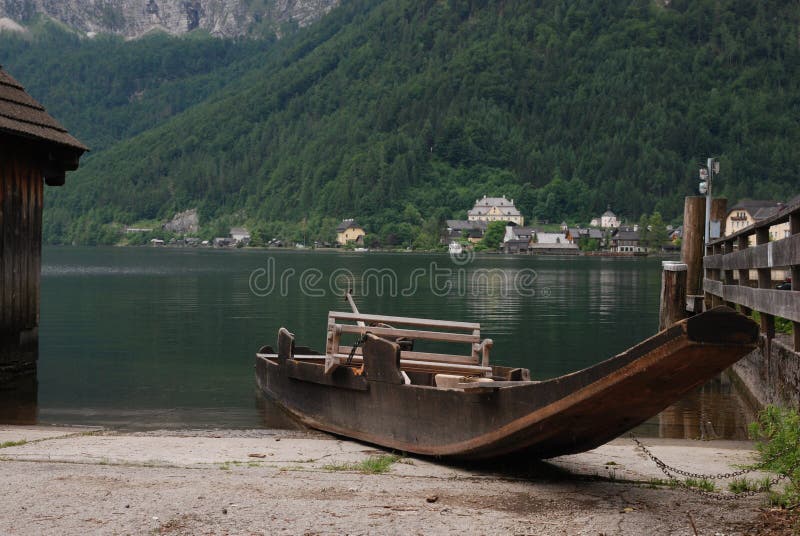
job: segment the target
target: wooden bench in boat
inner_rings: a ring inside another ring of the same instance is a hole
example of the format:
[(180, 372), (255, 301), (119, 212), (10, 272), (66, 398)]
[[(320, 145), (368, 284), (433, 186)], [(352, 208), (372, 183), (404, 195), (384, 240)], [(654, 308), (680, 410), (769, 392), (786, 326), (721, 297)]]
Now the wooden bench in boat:
[(402, 349), (400, 365), (402, 370), (417, 372), (442, 373), (466, 376), (491, 376), (492, 369), (489, 365), (489, 353), (493, 344), (491, 339), (480, 339), (480, 324), (476, 323), (446, 321), (431, 319), (365, 314), (356, 312), (330, 312), (328, 318), (328, 327), (325, 356), (326, 373), (330, 375), (337, 367), (349, 364), (359, 365), (363, 363), (362, 348), (357, 344), (355, 349), (351, 346), (341, 344), (342, 335), (358, 335), (362, 337), (367, 333), (394, 341), (409, 340), (425, 340), (469, 345), (469, 353), (455, 354), (424, 352)]

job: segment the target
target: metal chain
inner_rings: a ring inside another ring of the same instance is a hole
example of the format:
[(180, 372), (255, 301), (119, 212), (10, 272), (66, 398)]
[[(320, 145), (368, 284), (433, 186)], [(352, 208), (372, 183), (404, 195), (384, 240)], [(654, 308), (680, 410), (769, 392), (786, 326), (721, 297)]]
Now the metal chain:
[(684, 481), (678, 479), (663, 466), (659, 466), (662, 472), (673, 482), (678, 486), (685, 490), (701, 496), (717, 500), (733, 500), (753, 496), (768, 491), (779, 482), (788, 476), (784, 474), (779, 474), (768, 482), (767, 484), (757, 489), (744, 492), (728, 494), (724, 494), (720, 492), (703, 490), (689, 485)]
[(676, 478), (675, 474), (687, 477), (709, 480), (716, 479), (727, 479), (737, 477), (754, 471), (763, 469), (795, 446), (790, 446), (777, 453), (767, 460), (754, 467), (737, 471), (713, 475), (697, 473), (681, 470), (668, 465), (657, 457), (637, 438), (631, 432), (630, 437), (647, 456), (665, 475), (668, 479), (684, 489), (705, 497), (721, 500), (732, 500), (751, 496), (768, 491), (779, 482), (788, 477), (800, 461), (799, 459), (792, 469), (785, 474), (778, 474), (765, 485), (758, 489), (745, 492), (730, 494), (724, 494), (698, 489)]
[(665, 468), (674, 473), (687, 477), (713, 480), (714, 479), (728, 479), (740, 476), (752, 472), (763, 469), (783, 455), (790, 451), (794, 446), (789, 446), (773, 455), (770, 459), (764, 461), (753, 467), (726, 473), (714, 474), (708, 474), (694, 473), (675, 468), (668, 465), (651, 453), (643, 443), (631, 433), (630, 437), (657, 466)]
[(354, 344), (351, 348), (348, 357), (346, 361), (347, 366), (351, 365), (354, 356), (358, 347), (359, 347), (365, 343), (367, 339), (367, 332), (365, 332)]

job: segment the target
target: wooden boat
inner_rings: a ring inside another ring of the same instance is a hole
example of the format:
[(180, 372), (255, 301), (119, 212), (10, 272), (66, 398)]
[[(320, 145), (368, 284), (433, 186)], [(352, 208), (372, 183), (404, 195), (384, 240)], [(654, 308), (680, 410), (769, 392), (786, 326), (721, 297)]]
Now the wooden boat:
[[(296, 345), (292, 333), (281, 327), (276, 350), (263, 346), (256, 358), (256, 380), (262, 392), (307, 426), (393, 449), (423, 455), (464, 459), (485, 459), (514, 454), (544, 458), (584, 451), (597, 447), (650, 418), (754, 349), (759, 331), (754, 321), (722, 306), (680, 322), (616, 356), (583, 370), (545, 381), (532, 381), (526, 369), (488, 365), (491, 339), (480, 339), (480, 324), (362, 314), (355, 312), (329, 312), (326, 352), (322, 354)], [(412, 341), (441, 341), (469, 345), (471, 352), (460, 355), (414, 351)], [(346, 334), (360, 335), (363, 345), (343, 346), (339, 340)]]

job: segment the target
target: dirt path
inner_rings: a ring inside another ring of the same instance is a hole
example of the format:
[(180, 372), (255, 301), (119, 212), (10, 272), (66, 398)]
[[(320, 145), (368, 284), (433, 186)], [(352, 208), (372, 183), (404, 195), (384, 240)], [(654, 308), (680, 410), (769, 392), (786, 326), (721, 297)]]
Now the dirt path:
[[(664, 486), (652, 490), (650, 481), (663, 476), (629, 441), (616, 441), (588, 453), (512, 467), (455, 467), (415, 458), (396, 459), (383, 474), (363, 474), (365, 460), (377, 461), (387, 454), (370, 446), (319, 434), (261, 431), (166, 432), (130, 434), (58, 428), (0, 427), (0, 480), (0, 534), (546, 534), (694, 534), (693, 523), (698, 534), (747, 534), (756, 532), (763, 497), (718, 501)], [(716, 473), (753, 460), (748, 444), (728, 442), (650, 441), (653, 451), (668, 462)]]

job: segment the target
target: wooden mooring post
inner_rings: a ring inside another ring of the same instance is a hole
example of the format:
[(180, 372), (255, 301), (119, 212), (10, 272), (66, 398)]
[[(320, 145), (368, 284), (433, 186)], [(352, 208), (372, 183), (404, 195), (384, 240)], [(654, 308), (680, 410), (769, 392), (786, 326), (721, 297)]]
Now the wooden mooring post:
[(676, 322), (687, 317), (686, 309), (687, 283), (688, 266), (684, 263), (673, 261), (662, 261), (662, 281), (659, 316), (659, 331), (663, 330), (670, 326)]
[(702, 302), (702, 289), (704, 244), (705, 208), (706, 197), (698, 196), (688, 196), (685, 198), (683, 232), (681, 251), (681, 262), (687, 266), (686, 279), (686, 289), (685, 296), (688, 300), (687, 305), (690, 310), (696, 313), (701, 312)]

